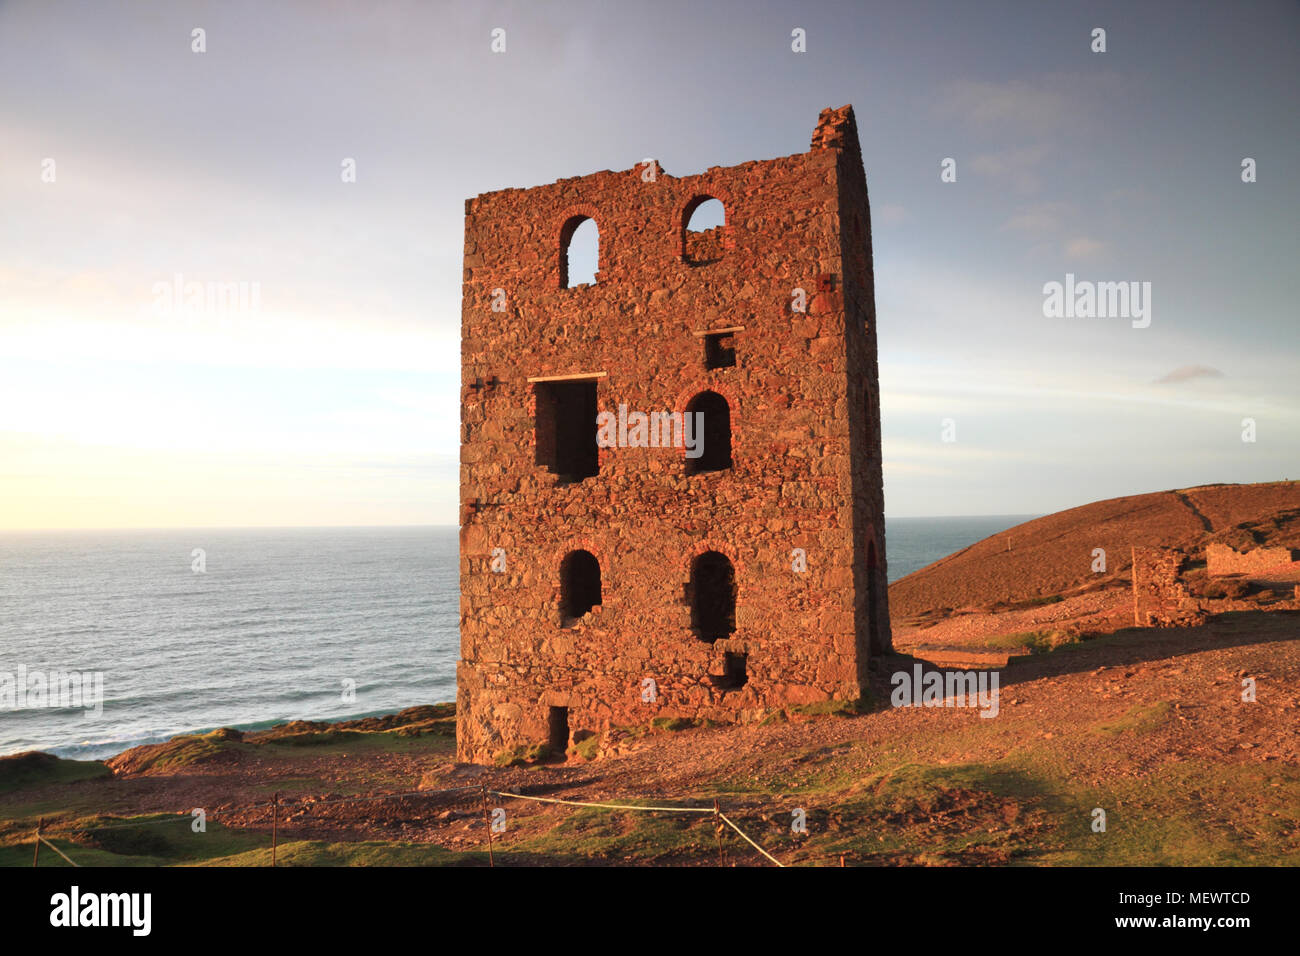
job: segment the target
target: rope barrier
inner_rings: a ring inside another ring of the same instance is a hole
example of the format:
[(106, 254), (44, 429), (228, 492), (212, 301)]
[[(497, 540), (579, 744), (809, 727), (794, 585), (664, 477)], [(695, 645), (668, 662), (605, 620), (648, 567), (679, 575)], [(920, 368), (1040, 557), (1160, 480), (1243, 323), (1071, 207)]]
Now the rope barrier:
[(102, 826), (92, 824), (72, 827), (74, 831), (89, 832), (96, 832), (141, 826), (171, 823), (192, 823), (192, 817), (187, 814), (176, 814), (174, 818), (147, 820), (139, 820), (128, 823), (111, 824)]
[[(711, 814), (725, 823), (764, 857), (778, 867), (785, 866), (751, 838), (732, 820), (715, 808), (650, 806), (569, 800), (491, 790), (481, 785), (472, 785), (449, 788), (439, 788), (355, 797), (343, 797), (314, 801), (298, 801), (288, 804), (271, 801), (264, 803), (237, 805), (225, 808), (225, 811), (256, 809), (262, 807), (306, 806), (310, 808), (341, 803), (360, 803), (415, 796), (429, 796), (441, 794), (475, 791), (503, 798), (570, 806), (627, 811)], [(174, 818), (145, 820), (99, 826), (91, 825), (75, 828), (92, 834), (99, 831), (177, 822), (190, 822), (190, 816), (178, 813)], [(80, 866), (37, 831), (37, 841), (46, 845), (73, 866)]]
[(660, 812), (702, 813), (713, 814), (727, 824), (760, 853), (778, 867), (785, 868), (783, 864), (764, 849), (741, 830), (739, 826), (719, 811), (711, 808), (661, 807), (586, 802), (524, 795), (491, 790), (485, 791), (501, 797), (564, 805), (621, 810), (632, 810)]
[(716, 815), (727, 824), (760, 853), (778, 867), (784, 868), (784, 865), (754, 841), (723, 813), (719, 812)]
[(55, 852), (72, 866), (79, 868), (79, 865), (43, 836), (38, 835), (37, 839)]
[[(481, 790), (480, 786), (464, 786), (452, 788), (440, 788), (356, 797), (343, 797), (312, 801), (303, 800), (288, 802), (281, 800), (278, 804), (280, 808), (303, 806), (314, 807), (340, 803), (355, 803), (414, 796), (419, 796)], [(130, 822), (101, 825), (92, 824), (74, 828), (82, 830), (98, 832), (105, 830), (170, 823), (189, 823), (193, 820), (189, 814), (179, 813), (172, 819), (139, 820)], [(268, 801), (254, 804), (238, 804), (222, 808), (214, 808), (214, 813), (273, 807), (275, 801)]]
[(626, 805), (575, 801), (553, 798), (547, 798), (490, 790), (488, 792), (502, 797), (540, 802), (607, 809), (632, 810), (667, 812), (679, 812), (714, 813), (711, 808), (658, 807), (652, 806)]

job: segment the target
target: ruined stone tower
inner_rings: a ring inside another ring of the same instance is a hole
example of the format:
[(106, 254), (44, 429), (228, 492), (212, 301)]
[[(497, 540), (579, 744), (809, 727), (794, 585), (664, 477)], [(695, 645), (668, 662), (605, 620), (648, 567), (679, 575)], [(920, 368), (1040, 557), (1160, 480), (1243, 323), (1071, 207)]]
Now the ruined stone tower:
[[(540, 186), (487, 193), (466, 202), (462, 336), (461, 569), (461, 659), (458, 666), (458, 757), (475, 763), (539, 742), (561, 750), (590, 734), (674, 716), (748, 722), (779, 708), (859, 697), (866, 684), (868, 655), (889, 649), (874, 296), (868, 197), (854, 115), (848, 107), (823, 110), (807, 153), (675, 178), (651, 162)], [(597, 281), (569, 288), (568, 245), (576, 227), (589, 217), (600, 231)], [(710, 198), (723, 203), (725, 224), (704, 232), (686, 228), (697, 207)]]

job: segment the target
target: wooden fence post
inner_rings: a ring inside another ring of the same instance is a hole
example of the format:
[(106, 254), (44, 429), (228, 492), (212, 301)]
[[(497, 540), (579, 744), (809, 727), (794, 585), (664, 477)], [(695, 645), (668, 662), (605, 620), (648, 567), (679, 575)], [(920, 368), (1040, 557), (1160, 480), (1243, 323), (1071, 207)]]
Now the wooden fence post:
[(1132, 567), (1132, 588), (1135, 626), (1142, 626), (1139, 610), (1138, 569), (1136, 558), (1136, 550), (1133, 546), (1131, 549)]
[(714, 812), (715, 832), (720, 866), (725, 866), (725, 860), (722, 841), (723, 824), (720, 817), (720, 807), (719, 802), (716, 798), (714, 801)]
[(492, 825), (487, 803), (487, 792), (485, 784), (481, 789), (481, 793), (482, 807), (487, 834), (490, 867), (494, 867), (494, 859), (492, 833)]

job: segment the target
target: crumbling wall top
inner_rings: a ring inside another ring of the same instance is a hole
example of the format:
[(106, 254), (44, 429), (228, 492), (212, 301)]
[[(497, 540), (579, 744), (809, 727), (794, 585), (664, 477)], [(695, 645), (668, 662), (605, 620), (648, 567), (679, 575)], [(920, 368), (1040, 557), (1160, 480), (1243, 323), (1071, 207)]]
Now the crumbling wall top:
[(812, 136), (811, 149), (840, 148), (848, 147), (856, 149), (858, 144), (858, 133), (852, 105), (846, 105), (839, 108), (825, 108), (820, 114), (818, 124)]

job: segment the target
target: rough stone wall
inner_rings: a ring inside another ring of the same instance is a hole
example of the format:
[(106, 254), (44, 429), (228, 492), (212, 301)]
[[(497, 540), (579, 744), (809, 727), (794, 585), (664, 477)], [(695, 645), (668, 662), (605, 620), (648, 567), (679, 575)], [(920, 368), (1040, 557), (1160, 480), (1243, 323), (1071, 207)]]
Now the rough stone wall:
[(844, 276), (837, 302), (846, 315), (845, 341), (848, 387), (855, 536), (860, 545), (854, 553), (855, 611), (859, 639), (858, 660), (864, 670), (861, 678), (865, 684), (865, 666), (871, 656), (892, 651), (888, 602), (888, 585), (883, 516), (884, 510), (880, 426), (879, 382), (870, 209), (856, 123), (851, 107), (823, 111), (813, 138), (814, 147), (836, 148), (838, 160), (839, 205), (838, 218)]
[(1208, 616), (1198, 603), (1190, 594), (1182, 579), (1182, 573), (1187, 563), (1187, 555), (1177, 550), (1158, 548), (1135, 548), (1133, 568), (1137, 623), (1146, 626), (1194, 626), (1205, 622)]
[[(678, 178), (643, 166), (489, 193), (467, 201), (462, 329), (461, 576), (461, 660), (458, 666), (458, 756), (485, 762), (506, 749), (547, 740), (549, 707), (565, 707), (573, 735), (673, 716), (752, 721), (771, 708), (861, 695), (870, 647), (889, 647), (868, 199), (852, 111), (824, 111), (810, 152)], [(711, 389), (729, 403), (733, 466), (727, 470), (687, 475), (683, 448), (601, 448), (598, 474), (569, 484), (537, 463), (537, 377), (583, 376), (594, 383), (599, 411), (684, 412), (692, 397)], [(689, 599), (691, 562), (705, 551), (721, 552), (735, 568), (735, 633), (710, 645), (694, 633)], [(560, 562), (574, 549), (587, 549), (600, 562), (601, 603), (568, 627), (560, 619)], [(576, 216), (591, 216), (599, 228), (599, 270), (594, 285), (562, 288), (561, 239)], [(724, 202), (727, 224), (708, 233), (686, 233), (686, 212), (704, 195)], [(708, 370), (702, 331), (735, 328), (735, 366)], [(736, 689), (720, 687), (728, 653), (745, 655), (747, 683)], [(806, 552), (807, 571), (793, 571), (793, 549)], [(796, 287), (805, 290), (807, 312), (794, 311)]]
[(1285, 568), (1294, 561), (1294, 552), (1285, 548), (1258, 548), (1243, 553), (1223, 544), (1212, 543), (1206, 546), (1207, 573), (1212, 577), (1231, 575), (1251, 575), (1270, 572)]

